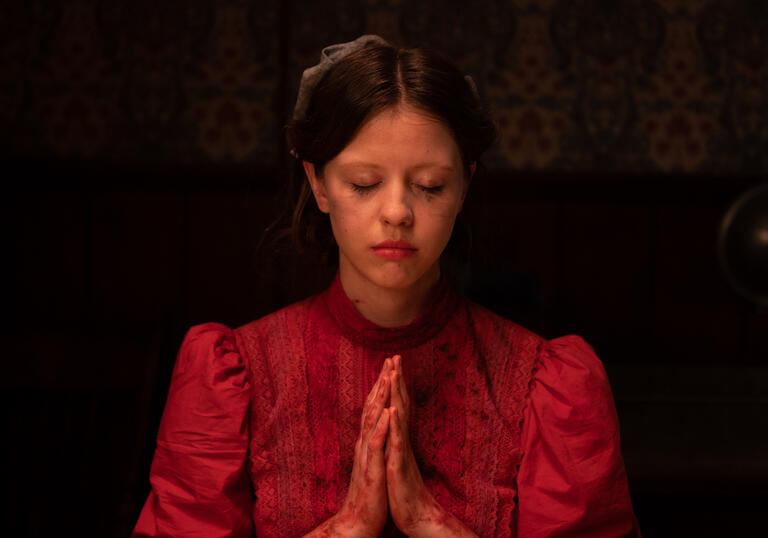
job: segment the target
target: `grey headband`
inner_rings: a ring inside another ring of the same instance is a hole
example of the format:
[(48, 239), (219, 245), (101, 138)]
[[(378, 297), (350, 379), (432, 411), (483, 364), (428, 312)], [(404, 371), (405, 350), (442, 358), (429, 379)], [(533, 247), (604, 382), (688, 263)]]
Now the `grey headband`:
[(388, 45), (388, 43), (380, 37), (375, 35), (363, 35), (352, 41), (328, 46), (321, 50), (320, 60), (318, 64), (303, 71), (293, 116), (297, 120), (304, 119), (308, 105), (315, 87), (323, 76), (335, 63), (353, 52), (372, 44)]

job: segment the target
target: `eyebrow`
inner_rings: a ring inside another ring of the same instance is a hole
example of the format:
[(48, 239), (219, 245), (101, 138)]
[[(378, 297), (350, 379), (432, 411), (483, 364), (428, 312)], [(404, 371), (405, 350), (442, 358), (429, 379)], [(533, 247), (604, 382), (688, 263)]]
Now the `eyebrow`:
[[(455, 168), (453, 166), (447, 165), (441, 163), (427, 162), (412, 167), (412, 170), (418, 170), (434, 168), (451, 173), (455, 172)], [(339, 166), (343, 168), (368, 168), (378, 170), (384, 169), (384, 167), (375, 163), (373, 163), (362, 161), (352, 161), (345, 163), (340, 163)]]

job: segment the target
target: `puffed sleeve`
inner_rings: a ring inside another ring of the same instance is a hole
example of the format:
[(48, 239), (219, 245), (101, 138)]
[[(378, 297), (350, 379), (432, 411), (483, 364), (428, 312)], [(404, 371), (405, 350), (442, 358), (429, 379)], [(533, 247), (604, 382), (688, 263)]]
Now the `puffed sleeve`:
[(522, 429), (522, 443), (523, 455), (518, 476), (518, 536), (522, 538), (543, 537), (583, 537), (598, 538), (639, 537), (640, 533), (632, 508), (624, 464), (621, 454), (618, 421), (611, 391), (604, 368), (591, 347), (579, 336), (566, 336), (546, 342), (542, 347), (532, 383)]
[(180, 537), (184, 536), (235, 537), (252, 537), (251, 512), (251, 488), (245, 465), (248, 441), (248, 426), (249, 388), (245, 365), (233, 332), (224, 325), (210, 323), (193, 327), (184, 339), (175, 364), (170, 389), (158, 435), (156, 449), (150, 472), (151, 491), (132, 535), (138, 537)]

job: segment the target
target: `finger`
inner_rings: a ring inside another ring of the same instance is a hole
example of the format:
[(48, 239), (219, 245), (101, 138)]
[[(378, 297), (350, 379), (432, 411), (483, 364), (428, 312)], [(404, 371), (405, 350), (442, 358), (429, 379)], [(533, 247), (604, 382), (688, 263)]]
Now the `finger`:
[(398, 389), (397, 391), (398, 381), (398, 374), (396, 370), (390, 372), (389, 378), (390, 400), (390, 406), (400, 407), (402, 404), (401, 398)]
[[(403, 373), (402, 358), (399, 354), (393, 357), (393, 367), (392, 371), (397, 373), (397, 382), (393, 384), (395, 389), (397, 389), (400, 395), (400, 399), (403, 403), (404, 407), (408, 405), (408, 396)], [(390, 374), (390, 379), (394, 380), (391, 373)]]
[(396, 407), (388, 407), (389, 424), (386, 455), (388, 463), (394, 468), (398, 468), (402, 459), (404, 450), (404, 440), (399, 419), (398, 411)]
[(376, 435), (378, 430), (381, 426), (382, 420), (385, 424), (381, 444), (383, 444), (388, 427), (389, 421), (388, 413), (384, 414), (386, 408), (383, 404), (384, 398), (388, 392), (388, 381), (384, 379), (382, 385), (382, 389), (378, 397), (380, 401), (380, 405), (373, 409), (369, 409), (364, 415), (363, 425), (361, 428), (361, 432), (356, 445), (357, 452), (362, 455), (364, 460), (370, 459), (369, 455), (372, 439)]
[(396, 354), (393, 358), (393, 369), (396, 369), (402, 376), (403, 370), (403, 363), (402, 356)]
[(402, 379), (397, 370), (393, 370), (390, 379), (390, 410), (394, 410), (394, 418), (390, 420), (393, 427), (391, 428), (392, 434), (397, 436), (396, 442), (400, 444), (404, 443), (408, 434), (408, 426), (407, 421), (409, 416), (404, 397), (400, 380)]
[(379, 388), (381, 384), (381, 381), (384, 376), (384, 371), (382, 371), (366, 397), (365, 405), (369, 405), (375, 398), (377, 394)]
[(380, 411), (383, 408), (382, 401), (386, 396), (389, 391), (389, 378), (382, 378), (376, 383), (371, 391), (369, 398), (364, 405), (362, 414), (361, 427), (361, 432), (364, 433), (374, 427), (379, 417)]
[(389, 383), (390, 389), (390, 405), (397, 407), (403, 420), (407, 420), (408, 414), (408, 402), (407, 391), (403, 382), (401, 374), (397, 370), (393, 370), (390, 375)]
[(363, 414), (363, 422), (361, 428), (361, 435), (367, 438), (371, 435), (380, 418), (382, 411), (385, 407), (385, 401), (390, 391), (389, 386), (390, 383), (388, 378), (384, 377), (379, 384), (379, 388), (372, 401), (365, 407)]
[(394, 364), (393, 359), (388, 357), (384, 360), (380, 374), (380, 377), (387, 377), (389, 372), (394, 368)]
[(389, 413), (387, 409), (384, 409), (377, 423), (370, 440), (367, 444), (365, 457), (367, 470), (366, 475), (372, 478), (379, 477), (384, 478), (385, 472), (385, 459), (383, 447), (386, 440), (389, 428)]
[(379, 418), (368, 442), (368, 450), (381, 450), (387, 437), (390, 424), (390, 413), (388, 408), (384, 408)]
[(374, 400), (375, 397), (382, 378), (387, 377), (387, 373), (392, 367), (391, 359), (387, 358), (384, 362), (378, 378), (369, 392), (366, 399), (366, 404)]
[[(395, 363), (398, 371), (399, 387), (400, 396), (406, 412), (409, 404), (409, 397), (406, 385), (406, 382), (404, 374), (402, 357), (398, 355)], [(406, 414), (404, 418), (408, 418)]]

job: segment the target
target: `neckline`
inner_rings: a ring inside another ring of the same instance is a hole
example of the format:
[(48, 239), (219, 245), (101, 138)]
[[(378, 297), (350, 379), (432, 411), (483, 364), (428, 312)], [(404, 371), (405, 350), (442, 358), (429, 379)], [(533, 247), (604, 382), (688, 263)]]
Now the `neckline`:
[(444, 277), (439, 282), (430, 304), (423, 314), (407, 325), (396, 327), (382, 327), (363, 317), (357, 310), (344, 291), (340, 281), (340, 276), (338, 272), (330, 286), (322, 296), (329, 315), (345, 338), (371, 349), (394, 351), (413, 348), (423, 344), (441, 331), (456, 309), (459, 303), (458, 297)]

